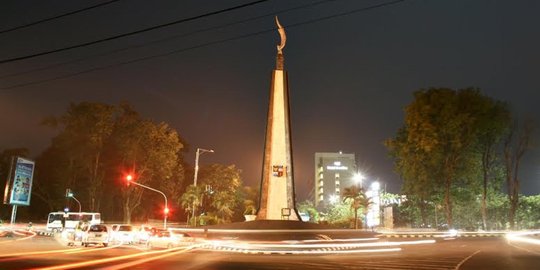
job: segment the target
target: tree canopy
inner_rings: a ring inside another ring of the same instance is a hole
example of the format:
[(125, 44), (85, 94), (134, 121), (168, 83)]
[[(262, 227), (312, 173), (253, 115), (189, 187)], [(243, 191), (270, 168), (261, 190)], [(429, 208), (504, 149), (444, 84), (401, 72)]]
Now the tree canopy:
[(404, 124), (395, 137), (385, 142), (395, 162), (396, 170), (404, 180), (404, 193), (417, 196), (421, 211), (426, 207), (424, 203), (438, 193), (443, 195), (447, 224), (452, 227), (453, 219), (453, 189), (470, 183), (478, 179), (478, 145), (487, 141), (493, 141), (500, 136), (507, 120), (507, 114), (501, 103), (481, 94), (479, 90), (474, 88), (468, 88), (456, 90), (444, 88), (432, 88), (415, 92), (413, 101), (406, 107)]

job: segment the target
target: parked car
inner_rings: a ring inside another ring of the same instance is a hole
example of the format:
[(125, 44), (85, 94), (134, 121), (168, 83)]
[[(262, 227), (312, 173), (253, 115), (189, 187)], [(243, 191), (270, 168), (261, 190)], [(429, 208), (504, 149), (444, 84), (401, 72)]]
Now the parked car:
[(118, 225), (113, 225), (112, 227), (113, 229), (111, 233), (110, 242), (117, 243), (121, 243), (132, 244), (134, 241), (135, 235), (135, 231), (134, 226), (126, 224), (122, 224)]
[(195, 239), (190, 235), (186, 233), (166, 230), (158, 230), (156, 234), (150, 237), (147, 242), (147, 249), (158, 248), (172, 248), (187, 245), (194, 243)]
[(100, 224), (92, 224), (94, 225), (87, 226), (85, 230), (83, 231), (82, 240), (82, 245), (86, 247), (89, 245), (94, 244), (100, 244), (104, 246), (108, 246), (109, 239), (108, 230), (107, 226)]

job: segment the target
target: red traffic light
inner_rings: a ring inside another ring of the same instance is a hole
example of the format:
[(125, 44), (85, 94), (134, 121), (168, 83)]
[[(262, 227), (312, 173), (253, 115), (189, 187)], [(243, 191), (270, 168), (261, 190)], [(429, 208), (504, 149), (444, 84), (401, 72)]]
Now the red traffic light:
[(131, 185), (130, 184), (133, 180), (133, 175), (131, 174), (129, 174), (125, 176), (125, 178), (127, 186)]

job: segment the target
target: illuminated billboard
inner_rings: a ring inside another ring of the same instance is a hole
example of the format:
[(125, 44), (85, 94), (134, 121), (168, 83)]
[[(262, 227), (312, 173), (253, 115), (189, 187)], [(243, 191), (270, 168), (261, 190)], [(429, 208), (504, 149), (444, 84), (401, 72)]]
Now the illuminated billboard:
[[(16, 205), (30, 205), (30, 204), (33, 176), (35, 164), (34, 161), (28, 160), (23, 158), (17, 157), (14, 167), (12, 169), (12, 173), (9, 181), (6, 186), (6, 191), (8, 191), (7, 197), (9, 198), (9, 204)], [(7, 198), (4, 198), (4, 201), (7, 202)]]

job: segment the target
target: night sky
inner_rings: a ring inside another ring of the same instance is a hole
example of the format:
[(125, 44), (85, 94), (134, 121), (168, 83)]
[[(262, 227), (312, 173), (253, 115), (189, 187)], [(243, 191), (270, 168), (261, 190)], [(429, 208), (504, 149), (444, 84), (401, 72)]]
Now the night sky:
[[(319, 19), (391, 1), (346, 0), (338, 1), (283, 1), (274, 0), (238, 10), (82, 48), (0, 65), (0, 148), (29, 147), (33, 156), (39, 154), (49, 143), (56, 132), (39, 124), (45, 116), (63, 114), (70, 102), (93, 101), (115, 104), (128, 101), (143, 115), (157, 121), (165, 121), (178, 130), (191, 149), (185, 158), (192, 164), (196, 147), (214, 149), (217, 153), (201, 156), (201, 164), (218, 163), (235, 164), (242, 169), (245, 184), (257, 186), (260, 180), (270, 77), (275, 64), (276, 44), (280, 41), (277, 31), (262, 32), (276, 27), (272, 15), (277, 14), (287, 33), (287, 44), (284, 50), (285, 68), (289, 74), (295, 179), (298, 201), (306, 199), (312, 185), (314, 152), (342, 152), (356, 153), (359, 166), (373, 179), (379, 179), (391, 192), (399, 192), (401, 183), (383, 145), (384, 140), (393, 136), (403, 122), (405, 105), (410, 104), (414, 90), (431, 87), (479, 87), (484, 94), (510, 103), (513, 110), (521, 117), (531, 116), (540, 124), (540, 1), (532, 0), (412, 0), (324, 20)], [(100, 39), (226, 8), (252, 1), (210, 1), (206, 0), (162, 1), (123, 0), (81, 13), (0, 35), (0, 60)], [(0, 2), (0, 31), (107, 1), (17, 1)], [(520, 173), (523, 194), (540, 193), (540, 129), (533, 138), (536, 148), (526, 153)], [(10, 74), (48, 66), (81, 58), (85, 60), (18, 76), (4, 77)], [(176, 50), (181, 52), (128, 64), (117, 64), (140, 58), (168, 53)], [(46, 80), (81, 72), (80, 75), (15, 88), (11, 86)], [(133, 48), (119, 53), (96, 56), (119, 48)], [(260, 18), (229, 26), (225, 25), (259, 16)], [(149, 43), (176, 36), (167, 42)], [(206, 46), (200, 46), (228, 39), (232, 40)]]

